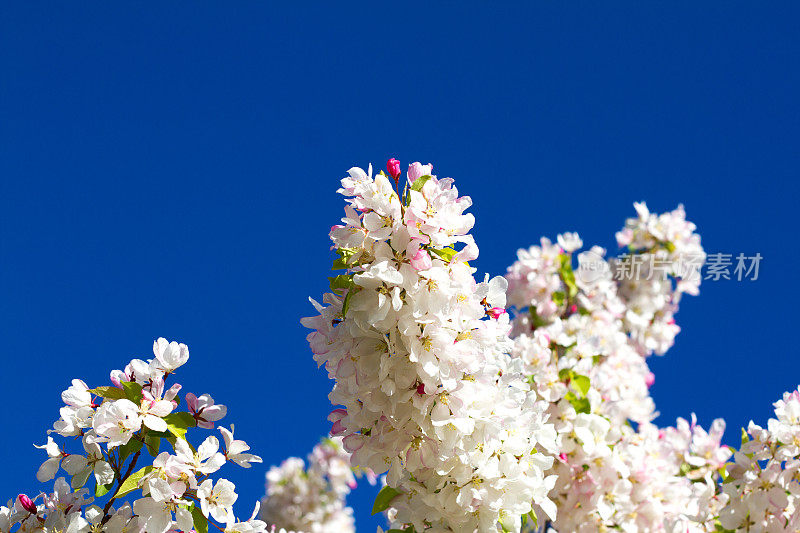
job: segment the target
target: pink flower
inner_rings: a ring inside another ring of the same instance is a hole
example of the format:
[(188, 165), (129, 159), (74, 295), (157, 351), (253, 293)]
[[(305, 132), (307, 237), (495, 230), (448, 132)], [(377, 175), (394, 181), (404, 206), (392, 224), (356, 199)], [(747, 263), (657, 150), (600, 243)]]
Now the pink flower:
[(506, 313), (506, 309), (499, 307), (493, 307), (487, 311), (487, 314), (493, 318), (496, 319)]
[(343, 409), (334, 409), (330, 414), (327, 419), (332, 422), (331, 435), (336, 436), (344, 434), (346, 431), (346, 429), (340, 420), (347, 416), (347, 411)]
[(389, 174), (393, 179), (397, 180), (401, 173), (400, 167), (400, 163), (396, 158), (392, 158), (387, 161), (387, 170)]
[(432, 164), (424, 165), (418, 162), (414, 162), (409, 166), (407, 175), (409, 183), (413, 183), (417, 179), (422, 176), (432, 174)]
[(645, 382), (647, 387), (651, 387), (654, 384), (655, 380), (655, 376), (652, 372), (648, 372), (648, 373), (645, 378)]
[(23, 494), (18, 494), (18, 500), (19, 504), (27, 511), (30, 513), (35, 514), (37, 513), (37, 509), (34, 503), (27, 495)]
[(213, 398), (206, 393), (197, 398), (193, 393), (186, 393), (186, 400), (189, 410), (197, 422), (197, 426), (201, 428), (210, 429), (214, 429), (214, 422), (218, 421), (227, 415), (227, 406), (215, 404)]
[(432, 267), (432, 261), (428, 252), (422, 249), (419, 249), (410, 260), (411, 266), (417, 270), (426, 270)]

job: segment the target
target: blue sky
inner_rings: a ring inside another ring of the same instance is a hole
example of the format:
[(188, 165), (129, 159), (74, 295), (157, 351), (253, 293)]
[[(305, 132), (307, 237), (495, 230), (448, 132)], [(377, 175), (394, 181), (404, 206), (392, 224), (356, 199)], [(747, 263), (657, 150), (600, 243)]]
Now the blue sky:
[[(660, 212), (683, 202), (710, 252), (763, 254), (758, 281), (705, 283), (698, 298), (687, 298), (677, 318), (683, 330), (669, 354), (652, 362), (657, 381), (652, 391), (665, 425), (694, 411), (704, 425), (719, 415), (728, 419), (731, 444), (749, 419), (766, 422), (773, 401), (800, 382), (795, 343), (798, 314), (796, 215), (800, 132), (798, 4), (775, 2), (767, 6), (735, 2), (501, 3), (453, 3), (384, 8), (372, 4), (279, 6), (263, 3), (122, 4), (6, 3), (0, 6), (0, 322), (4, 363), (0, 403), (8, 414), (0, 443), (2, 499), (38, 489), (34, 474), (44, 454), (33, 448), (58, 415), (59, 394), (74, 376), (98, 385), (133, 356), (148, 356), (153, 339), (162, 336), (188, 343), (193, 357), (179, 376), (189, 391), (208, 392), (230, 408), (228, 420), (265, 460), (263, 468), (228, 471), (239, 487), (242, 515), (261, 494), (265, 467), (291, 455), (305, 455), (328, 428), (328, 377), (314, 365), (298, 318), (313, 313), (306, 297), (322, 294), (331, 258), (327, 230), (342, 214), (337, 182), (351, 165), (383, 164), (388, 157), (434, 163), (437, 175), (454, 177), (462, 193), (473, 196), (480, 271), (502, 275), (518, 248), (563, 231), (579, 231), (586, 242), (614, 247), (613, 235), (641, 199)], [(361, 531), (372, 531), (377, 521), (368, 517), (373, 491), (363, 490), (352, 497)]]

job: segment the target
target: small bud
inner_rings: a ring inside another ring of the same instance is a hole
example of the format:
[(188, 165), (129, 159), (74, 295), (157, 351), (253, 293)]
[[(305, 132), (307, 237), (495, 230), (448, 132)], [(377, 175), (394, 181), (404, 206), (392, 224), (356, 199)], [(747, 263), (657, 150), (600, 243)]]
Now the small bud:
[(655, 376), (652, 372), (648, 372), (648, 373), (645, 378), (645, 382), (647, 387), (649, 388), (650, 387), (654, 384), (655, 380)]
[(407, 175), (409, 183), (414, 183), (414, 181), (424, 175), (432, 175), (432, 164), (424, 165), (418, 162), (415, 162), (409, 165)]
[(389, 174), (393, 179), (397, 180), (401, 173), (400, 167), (400, 163), (396, 158), (392, 158), (387, 161), (387, 170)]
[(506, 313), (506, 309), (499, 307), (494, 307), (488, 310), (487, 309), (487, 314), (492, 317), (492, 318), (497, 319), (501, 316)]
[(18, 494), (18, 500), (21, 506), (27, 511), (32, 514), (36, 514), (37, 510), (36, 506), (32, 500), (28, 496), (24, 494)]

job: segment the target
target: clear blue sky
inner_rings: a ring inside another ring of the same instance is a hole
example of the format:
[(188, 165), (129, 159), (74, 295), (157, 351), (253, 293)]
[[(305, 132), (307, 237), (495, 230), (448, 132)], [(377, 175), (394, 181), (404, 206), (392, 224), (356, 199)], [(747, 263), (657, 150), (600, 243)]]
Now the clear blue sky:
[[(460, 190), (473, 197), (480, 270), (502, 275), (518, 248), (563, 231), (579, 231), (586, 242), (613, 247), (613, 236), (638, 199), (661, 211), (684, 202), (709, 251), (764, 255), (759, 281), (705, 283), (699, 297), (686, 299), (677, 320), (684, 329), (671, 352), (651, 364), (657, 376), (653, 392), (664, 425), (695, 411), (704, 425), (718, 415), (728, 419), (732, 444), (749, 419), (765, 422), (778, 395), (800, 383), (796, 343), (798, 316), (796, 213), (800, 156), (800, 33), (797, 3), (716, 2), (512, 3), (454, 3), (381, 8), (372, 3), (286, 7), (265, 3), (4, 3), (0, 8), (0, 324), (3, 367), (0, 401), (7, 418), (0, 441), (0, 499), (39, 489), (34, 474), (44, 455), (30, 444), (45, 442), (45, 431), (58, 416), (59, 394), (75, 376), (97, 385), (133, 356), (148, 356), (153, 338), (162, 336), (188, 343), (193, 358), (180, 376), (189, 391), (208, 392), (227, 405), (238, 434), (266, 459), (263, 468), (228, 471), (240, 488), (243, 514), (261, 494), (265, 467), (291, 455), (305, 455), (327, 428), (329, 381), (312, 361), (299, 319), (313, 311), (305, 298), (323, 293), (331, 259), (327, 230), (343, 213), (337, 183), (351, 165), (383, 164), (388, 157), (434, 163), (438, 175), (455, 177)], [(352, 499), (362, 531), (375, 531), (368, 516), (373, 493), (365, 490)]]

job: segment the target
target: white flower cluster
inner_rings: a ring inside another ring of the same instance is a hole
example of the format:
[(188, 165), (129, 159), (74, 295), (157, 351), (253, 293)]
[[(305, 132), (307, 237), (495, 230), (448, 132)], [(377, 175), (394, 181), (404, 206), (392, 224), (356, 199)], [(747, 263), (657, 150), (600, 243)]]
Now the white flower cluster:
[(476, 283), (468, 261), (477, 257), (477, 248), (469, 232), (475, 220), (464, 212), (471, 204), (469, 197), (459, 197), (452, 180), (432, 177), (430, 165), (411, 164), (404, 192), (399, 194), (399, 170), (389, 164), (397, 191), (387, 176), (352, 168), (339, 191), (349, 198), (342, 225), (333, 227), (330, 234), (339, 257), (334, 266), (347, 272), (331, 279), (332, 292), (323, 297), (327, 307), (315, 303), (320, 315), (302, 320), (313, 331), (308, 339), (318, 363), (324, 364), (335, 384), (329, 399), (342, 407), (331, 414), (333, 435), (342, 435), (345, 448), (352, 453), (352, 464), (387, 474), (387, 487), (379, 494), (380, 510), (391, 507), (390, 516), (394, 527), (427, 531), (497, 531), (498, 525), (517, 532), (533, 501), (554, 519), (555, 507), (546, 495), (556, 479), (543, 474), (552, 464), (552, 456), (538, 450), (554, 450), (555, 432), (543, 416), (547, 406), (522, 378), (523, 360), (507, 356), (511, 348), (508, 319), (505, 313), (505, 282), (502, 278)]
[[(302, 459), (294, 457), (288, 458), (279, 466), (272, 467), (267, 474), (266, 496), (262, 499), (260, 517), (264, 522), (298, 532), (311, 533), (341, 532), (346, 533), (355, 531), (352, 509), (346, 506), (345, 498), (356, 485), (356, 476), (350, 464), (350, 454), (343, 449), (341, 437), (325, 438), (309, 455), (307, 468)], [(366, 472), (371, 483), (375, 483), (375, 476), (370, 472)]]
[[(692, 223), (687, 222), (682, 208), (665, 215), (651, 216), (643, 204), (636, 204), (640, 219), (631, 219), (618, 237), (622, 244), (628, 244), (642, 265), (632, 280), (621, 274), (622, 260), (606, 261), (603, 248), (594, 247), (577, 255), (578, 270), (573, 272), (573, 254), (584, 244), (575, 233), (559, 235), (556, 243), (542, 238), (541, 245), (518, 251), (518, 261), (508, 268), (508, 300), (518, 311), (513, 323), (514, 355), (525, 362), (525, 371), (540, 396), (550, 401), (547, 413), (558, 434), (558, 454), (553, 468), (558, 480), (549, 495), (558, 507), (557, 518), (547, 524), (558, 531), (598, 531), (615, 528), (627, 531), (670, 531), (705, 530), (724, 502), (715, 491), (720, 469), (732, 452), (720, 444), (724, 422), (717, 420), (710, 433), (679, 418), (677, 427), (660, 430), (650, 422), (657, 415), (648, 388), (654, 382), (644, 357), (656, 351), (662, 353), (672, 344), (677, 328), (672, 320), (681, 292), (697, 293), (697, 285), (688, 288), (676, 262), (686, 254), (701, 258), (705, 257)], [(665, 271), (665, 279), (650, 275), (647, 265), (657, 257)], [(635, 431), (628, 422), (639, 424)]]
[[(234, 439), (233, 431), (220, 427), (224, 449), (215, 435), (209, 436), (195, 449), (186, 438), (187, 431), (195, 426), (210, 429), (227, 413), (225, 406), (215, 404), (210, 395), (185, 395), (189, 412), (178, 412), (180, 385), (176, 383), (167, 388), (166, 381), (190, 358), (187, 346), (160, 338), (153, 344), (154, 358), (147, 361), (135, 359), (122, 371), (111, 372), (111, 385), (92, 389), (77, 378), (61, 396), (65, 404), (51, 432), (64, 437), (79, 438), (83, 450), (69, 451), (50, 436), (43, 447), (48, 457), (36, 474), (40, 482), (52, 481), (61, 468), (69, 475), (70, 483), (63, 476), (56, 479), (53, 493), (40, 495), (32, 499), (22, 493), (14, 503), (0, 509), (0, 532), (29, 531), (84, 533), (91, 531), (165, 533), (169, 531), (207, 531), (210, 518), (225, 525), (224, 531), (253, 533), (266, 531), (266, 524), (252, 517), (243, 523), (235, 518), (232, 507), (237, 498), (234, 484), (227, 480), (210, 478), (228, 461), (246, 468), (262, 459), (246, 452), (250, 449), (243, 441)], [(140, 491), (141, 497), (127, 501), (133, 491)], [(172, 451), (160, 451), (162, 442), (171, 446)]]
[(682, 294), (698, 295), (701, 278), (700, 269), (705, 261), (706, 255), (700, 243), (700, 237), (695, 232), (696, 226), (685, 219), (685, 212), (682, 205), (673, 211), (659, 215), (651, 214), (644, 203), (634, 203), (638, 217), (627, 219), (625, 227), (616, 235), (619, 246), (628, 246), (630, 254), (612, 262), (615, 278), (619, 279), (618, 293), (626, 305), (624, 320), (627, 329), (640, 352), (647, 355), (654, 352), (661, 356), (671, 347), (680, 328), (675, 324), (674, 317)]
[(726, 530), (762, 532), (787, 531), (800, 531), (800, 389), (784, 393), (783, 398), (774, 404), (776, 418), (769, 420), (766, 430), (751, 421), (747, 431), (743, 435), (741, 448), (734, 456), (734, 463), (727, 466), (727, 474), (722, 485), (722, 494), (728, 498), (728, 503), (718, 520)]

